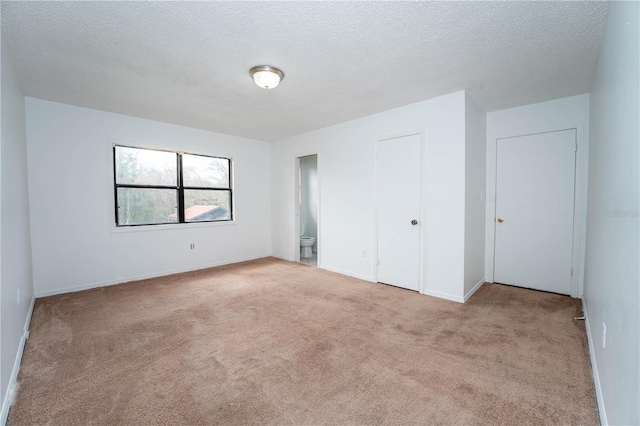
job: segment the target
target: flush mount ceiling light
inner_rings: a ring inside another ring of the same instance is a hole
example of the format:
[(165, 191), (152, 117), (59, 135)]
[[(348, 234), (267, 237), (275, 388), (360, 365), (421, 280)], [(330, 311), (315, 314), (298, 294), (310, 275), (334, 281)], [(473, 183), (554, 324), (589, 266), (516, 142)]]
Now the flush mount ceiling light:
[(274, 67), (266, 65), (252, 67), (249, 72), (252, 77), (257, 85), (265, 89), (272, 89), (278, 86), (280, 82), (284, 77), (284, 73), (280, 70)]

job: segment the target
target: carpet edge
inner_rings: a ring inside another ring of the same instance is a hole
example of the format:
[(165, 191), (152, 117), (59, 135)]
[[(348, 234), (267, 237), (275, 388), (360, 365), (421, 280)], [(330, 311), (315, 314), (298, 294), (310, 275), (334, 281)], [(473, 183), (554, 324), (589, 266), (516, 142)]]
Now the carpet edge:
[(0, 413), (0, 425), (5, 425), (7, 421), (10, 408), (13, 402), (13, 395), (16, 389), (17, 379), (20, 368), (25, 346), (29, 335), (30, 324), (34, 308), (36, 298), (35, 293), (31, 299), (30, 306), (24, 323), (23, 331), (15, 358), (13, 367), (10, 379), (8, 383), (6, 392), (3, 397), (2, 410)]
[(271, 257), (269, 254), (233, 259), (220, 262), (214, 262), (191, 267), (168, 270), (156, 273), (145, 274), (113, 280), (102, 281), (79, 286), (65, 288), (41, 292), (35, 292), (35, 298), (40, 298), (88, 290), (115, 285), (172, 275), (182, 273), (189, 272), (216, 267)]
[(585, 324), (588, 346), (590, 360), (593, 380), (596, 393), (596, 400), (598, 408), (599, 419), (602, 426), (608, 426), (608, 423), (606, 413), (599, 376), (595, 354), (595, 350), (586, 304), (584, 299), (581, 299), (582, 308), (585, 319)]

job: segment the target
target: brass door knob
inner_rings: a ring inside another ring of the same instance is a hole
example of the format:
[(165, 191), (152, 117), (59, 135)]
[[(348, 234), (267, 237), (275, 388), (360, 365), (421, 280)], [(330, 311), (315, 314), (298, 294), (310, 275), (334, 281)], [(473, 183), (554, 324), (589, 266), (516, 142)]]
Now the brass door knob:
[(414, 220), (411, 221), (412, 226), (413, 225), (417, 225), (418, 223), (418, 221), (414, 219)]
[(504, 218), (500, 217), (496, 220), (500, 223), (504, 222)]

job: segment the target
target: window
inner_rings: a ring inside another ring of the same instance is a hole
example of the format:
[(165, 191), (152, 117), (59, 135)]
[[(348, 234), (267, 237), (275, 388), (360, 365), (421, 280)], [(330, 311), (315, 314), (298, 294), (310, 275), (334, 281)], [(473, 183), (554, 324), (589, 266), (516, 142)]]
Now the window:
[(114, 178), (116, 226), (133, 226), (178, 223), (228, 221), (233, 219), (232, 199), (231, 160), (226, 158), (120, 146), (115, 145), (114, 150)]

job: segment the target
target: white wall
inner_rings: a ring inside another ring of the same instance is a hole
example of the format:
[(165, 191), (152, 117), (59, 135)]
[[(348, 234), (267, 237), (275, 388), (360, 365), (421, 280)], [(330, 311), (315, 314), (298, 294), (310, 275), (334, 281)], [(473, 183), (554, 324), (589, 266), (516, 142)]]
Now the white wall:
[[(425, 243), (423, 289), (425, 293), (462, 301), (464, 292), (465, 150), (465, 92), (452, 94), (406, 106), (293, 137), (272, 144), (272, 251), (275, 256), (293, 260), (296, 247), (295, 200), (295, 157), (318, 153), (318, 168), (321, 204), (320, 215), (320, 267), (373, 281), (376, 275), (375, 248), (376, 223), (375, 218), (375, 141), (382, 137), (416, 130), (426, 132), (425, 177), (426, 205), (421, 229)], [(367, 251), (367, 257), (362, 256), (362, 249)]]
[(587, 182), (585, 178), (587, 171), (589, 132), (589, 95), (585, 94), (566, 98), (487, 113), (487, 130), (486, 203), (485, 268), (487, 281), (493, 282), (493, 266), (495, 218), (496, 139), (507, 137), (531, 134), (577, 127), (578, 148), (576, 160), (576, 190), (577, 200), (575, 210), (577, 216), (574, 243), (579, 252), (575, 254), (574, 267), (573, 296), (581, 297), (582, 272), (584, 263), (584, 244), (586, 225), (586, 208), (584, 208), (586, 199)]
[[(638, 2), (610, 2), (608, 20), (591, 94), (591, 130), (589, 166), (588, 216), (584, 300), (587, 315), (596, 387), (599, 394), (602, 424), (625, 425), (640, 425), (640, 336), (639, 215), (639, 146), (640, 142), (639, 121), (639, 49), (639, 18), (640, 8)], [(603, 323), (606, 323), (606, 348), (603, 348)]]
[(308, 156), (300, 159), (301, 191), (300, 213), (301, 223), (305, 225), (305, 236), (316, 238), (316, 243), (313, 247), (313, 252), (317, 251), (318, 208), (319, 194), (317, 171), (317, 156)]
[[(206, 267), (270, 255), (270, 204), (269, 145), (263, 142), (52, 102), (27, 98), (26, 103), (34, 282), (36, 294), (40, 296)], [(233, 223), (150, 226), (143, 229), (115, 229), (113, 185), (112, 144), (159, 148), (230, 157), (234, 159), (234, 207), (237, 221)], [(195, 251), (188, 248), (192, 242), (196, 245)]]
[(33, 300), (33, 284), (32, 275), (27, 168), (27, 155), (24, 98), (4, 40), (1, 40), (1, 95), (0, 170), (1, 191), (0, 206), (1, 235), (0, 254), (0, 304), (0, 324), (1, 330), (0, 353), (0, 372), (1, 394), (3, 403), (0, 424), (2, 424), (8, 412), (9, 390), (16, 377), (24, 343), (25, 326), (30, 318), (30, 310)]
[(484, 283), (485, 277), (485, 208), (486, 152), (486, 113), (475, 102), (471, 97), (467, 95), (465, 101), (465, 224), (464, 287), (465, 301)]

